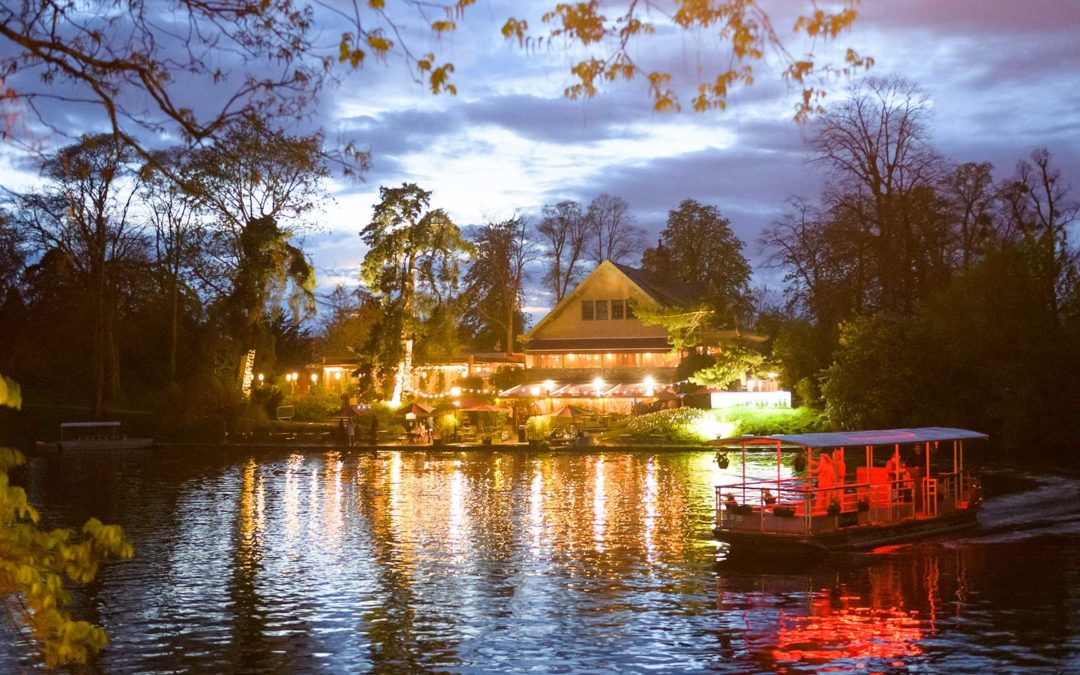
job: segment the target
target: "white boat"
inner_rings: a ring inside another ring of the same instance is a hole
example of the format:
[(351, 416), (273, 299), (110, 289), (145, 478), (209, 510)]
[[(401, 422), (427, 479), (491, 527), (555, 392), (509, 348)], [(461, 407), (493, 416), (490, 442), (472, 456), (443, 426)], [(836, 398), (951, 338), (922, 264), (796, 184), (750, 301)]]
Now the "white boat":
[(37, 447), (43, 449), (54, 449), (64, 451), (106, 450), (120, 450), (145, 448), (153, 445), (153, 438), (129, 437), (123, 434), (120, 421), (106, 421), (104, 422), (72, 422), (62, 423), (60, 429), (60, 440), (55, 443), (37, 442)]
[[(933, 427), (927, 428), (736, 437), (717, 441), (712, 444), (742, 452), (741, 481), (715, 488), (716, 537), (730, 545), (732, 553), (785, 554), (865, 549), (906, 542), (975, 526), (982, 493), (978, 481), (964, 466), (964, 441), (986, 440), (985, 434), (962, 429)], [(775, 452), (776, 477), (751, 479), (747, 475), (747, 448)], [(806, 476), (782, 477), (781, 458), (784, 451), (804, 452), (806, 465), (812, 469)], [(853, 482), (846, 468), (845, 453), (855, 466)], [(903, 448), (911, 453), (906, 461), (900, 456)], [(888, 462), (882, 462), (881, 454), (892, 453)], [(831, 456), (844, 463), (836, 467)]]

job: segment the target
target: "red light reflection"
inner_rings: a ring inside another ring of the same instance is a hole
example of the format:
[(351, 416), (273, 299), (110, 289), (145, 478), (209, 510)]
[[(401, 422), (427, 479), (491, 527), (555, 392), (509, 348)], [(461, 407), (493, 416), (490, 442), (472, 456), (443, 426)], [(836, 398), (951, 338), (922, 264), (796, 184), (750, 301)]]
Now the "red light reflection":
[(918, 655), (922, 652), (919, 642), (923, 637), (923, 629), (914, 611), (909, 612), (894, 608), (875, 608), (854, 606), (852, 602), (859, 599), (846, 596), (835, 597), (827, 590), (815, 595), (809, 616), (791, 616), (782, 613), (772, 655), (775, 662), (825, 663), (840, 659), (897, 659)]

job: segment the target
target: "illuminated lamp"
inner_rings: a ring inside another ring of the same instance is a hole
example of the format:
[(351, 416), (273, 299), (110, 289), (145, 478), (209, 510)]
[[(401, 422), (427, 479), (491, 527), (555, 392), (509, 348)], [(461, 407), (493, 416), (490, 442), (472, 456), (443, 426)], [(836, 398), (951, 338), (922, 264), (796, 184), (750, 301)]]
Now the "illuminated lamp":
[(261, 373), (260, 372), (257, 376), (257, 378), (260, 383), (260, 384), (264, 382), (264, 375)]
[(316, 373), (311, 373), (310, 377), (311, 381), (313, 384), (317, 382), (318, 377)]
[(603, 377), (598, 376), (593, 379), (592, 383), (593, 387), (598, 393), (604, 387), (605, 383)]
[(459, 386), (455, 386), (450, 389), (450, 394), (455, 397), (460, 396), (461, 392), (461, 388)]
[(543, 386), (548, 392), (550, 392), (555, 389), (555, 385), (554, 381), (549, 379), (544, 381)]
[(538, 396), (540, 393), (540, 388), (536, 386), (533, 386), (529, 388), (529, 392), (531, 396)]

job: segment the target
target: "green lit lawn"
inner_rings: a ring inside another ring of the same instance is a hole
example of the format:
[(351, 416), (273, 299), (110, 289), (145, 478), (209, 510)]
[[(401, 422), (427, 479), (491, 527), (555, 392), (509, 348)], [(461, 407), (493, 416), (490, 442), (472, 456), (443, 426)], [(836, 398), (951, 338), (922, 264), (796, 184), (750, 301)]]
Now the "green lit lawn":
[(738, 422), (737, 433), (761, 435), (818, 432), (826, 429), (822, 412), (813, 408), (803, 407), (790, 409), (780, 408), (764, 408), (733, 407), (716, 411), (729, 422)]

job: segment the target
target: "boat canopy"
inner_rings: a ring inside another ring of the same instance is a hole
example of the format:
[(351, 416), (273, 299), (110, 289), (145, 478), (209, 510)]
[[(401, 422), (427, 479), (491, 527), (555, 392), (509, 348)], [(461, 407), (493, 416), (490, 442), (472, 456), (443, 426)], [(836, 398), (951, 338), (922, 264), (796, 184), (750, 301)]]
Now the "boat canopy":
[(103, 428), (120, 427), (122, 422), (116, 421), (104, 421), (102, 422), (71, 422), (61, 423), (61, 428)]
[(987, 434), (958, 428), (936, 427), (913, 428), (859, 431), (792, 434), (781, 434), (764, 436), (750, 435), (721, 439), (709, 443), (715, 446), (750, 445), (774, 445), (779, 441), (784, 444), (816, 449), (821, 448), (884, 446), (899, 444), (977, 439), (988, 439)]

